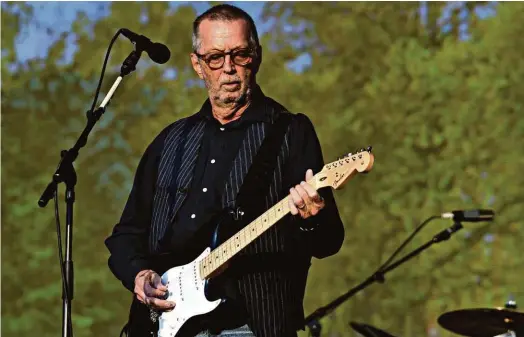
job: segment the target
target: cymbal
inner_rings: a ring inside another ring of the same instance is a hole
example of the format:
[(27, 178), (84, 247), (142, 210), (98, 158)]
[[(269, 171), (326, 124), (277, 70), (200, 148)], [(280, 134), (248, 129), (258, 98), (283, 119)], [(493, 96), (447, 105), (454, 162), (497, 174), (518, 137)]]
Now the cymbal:
[(460, 335), (472, 337), (497, 336), (505, 333), (509, 330), (514, 331), (522, 331), (524, 328), (524, 313), (522, 313), (501, 308), (493, 309), (481, 308), (479, 309), (466, 309), (453, 311), (442, 314), (438, 319), (438, 323), (444, 328)]

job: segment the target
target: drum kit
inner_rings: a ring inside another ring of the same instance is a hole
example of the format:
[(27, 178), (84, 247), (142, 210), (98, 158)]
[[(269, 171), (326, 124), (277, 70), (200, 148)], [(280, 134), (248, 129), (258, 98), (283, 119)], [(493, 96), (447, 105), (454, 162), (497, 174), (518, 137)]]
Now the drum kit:
[[(468, 309), (458, 310), (447, 312), (439, 316), (438, 321), (439, 325), (445, 329), (458, 335), (470, 337), (524, 337), (524, 313), (518, 312), (515, 301), (511, 300), (506, 303), (505, 308), (496, 308), (492, 309), (488, 308)], [(352, 322), (351, 327), (365, 337), (395, 337), (384, 331), (368, 325)]]
[(506, 304), (504, 308), (497, 308), (491, 309), (487, 308), (469, 309), (465, 309), (447, 312), (443, 314), (438, 318), (438, 322), (441, 327), (459, 335), (471, 337), (519, 337), (524, 336), (524, 313), (518, 312), (516, 303), (510, 300)]

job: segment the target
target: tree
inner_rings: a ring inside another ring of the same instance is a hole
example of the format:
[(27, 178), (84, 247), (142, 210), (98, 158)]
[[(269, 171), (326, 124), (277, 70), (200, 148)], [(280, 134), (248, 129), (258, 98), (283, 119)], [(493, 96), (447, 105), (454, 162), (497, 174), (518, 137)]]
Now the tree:
[[(448, 242), (440, 244), (387, 276), (385, 285), (374, 285), (338, 309), (331, 319), (323, 321), (326, 335), (355, 335), (347, 325), (348, 320), (368, 322), (403, 337), (425, 335), (442, 312), (458, 308), (502, 305), (510, 291), (522, 302), (517, 273), (513, 273), (523, 261), (518, 253), (523, 200), (520, 192), (524, 125), (519, 117), (524, 66), (518, 44), (524, 35), (518, 22), (524, 6), (517, 4), (501, 4), (496, 17), (480, 21), (466, 5), (469, 40), (461, 40), (456, 29), (444, 29), (440, 20), (446, 4), (429, 3), (425, 18), (419, 14), (419, 4), (389, 5), (337, 3), (325, 5), (267, 3), (266, 18), (275, 22), (274, 30), (262, 37), (264, 60), (259, 78), (263, 90), (293, 111), (306, 113), (316, 124), (327, 163), (343, 153), (371, 144), (378, 159), (370, 175), (355, 177), (344, 190), (335, 192), (348, 235), (341, 253), (313, 264), (307, 293), (306, 313), (336, 297), (371, 274), (425, 217), (450, 209), (484, 207), (497, 210), (497, 226), (467, 227)], [(106, 265), (107, 255), (103, 241), (120, 215), (140, 156), (149, 142), (166, 125), (197, 110), (205, 97), (189, 64), (191, 22), (196, 14), (191, 6), (181, 6), (172, 12), (165, 3), (114, 3), (108, 9), (107, 15), (91, 23), (84, 14), (77, 17), (72, 30), (78, 48), (71, 63), (61, 61), (68, 36), (62, 36), (52, 47), (47, 58), (18, 63), (13, 40), (32, 19), (31, 7), (2, 4), (3, 31), (2, 93), (3, 171), (2, 207), (4, 272), (2, 286), (5, 305), (2, 315), (5, 334), (55, 336), (61, 327), (60, 271), (57, 264), (52, 205), (42, 211), (35, 204), (57, 165), (59, 151), (72, 145), (85, 125), (85, 111), (90, 107), (106, 48), (100, 41), (109, 41), (118, 29), (124, 26), (175, 47), (169, 64), (159, 68), (143, 57), (136, 72), (124, 79), (110, 106), (92, 133), (76, 164), (79, 175), (74, 231), (75, 293), (73, 322), (76, 336), (117, 335), (127, 318), (131, 296), (113, 276)], [(114, 45), (100, 98), (106, 94), (131, 47), (125, 39)], [(409, 247), (421, 244), (450, 223), (431, 223)], [(288, 63), (304, 53), (310, 53), (311, 65), (300, 73), (288, 69)], [(457, 26), (457, 19), (450, 20), (451, 28)], [(166, 69), (175, 77), (163, 76)]]
[[(79, 177), (76, 194), (73, 260), (75, 264), (75, 295), (73, 305), (73, 322), (76, 336), (105, 335), (117, 335), (126, 319), (132, 295), (111, 275), (107, 265), (107, 252), (102, 243), (121, 213), (139, 157), (156, 133), (167, 124), (188, 113), (199, 103), (196, 89), (186, 86), (185, 82), (194, 77), (183, 59), (188, 57), (186, 52), (191, 42), (190, 29), (194, 10), (188, 6), (182, 6), (175, 12), (170, 12), (165, 4), (113, 4), (110, 9), (111, 14), (92, 25), (97, 41), (85, 25), (86, 17), (81, 15), (73, 26), (78, 48), (71, 63), (60, 62), (63, 56), (66, 36), (62, 37), (52, 45), (47, 57), (18, 64), (14, 71), (3, 66), (2, 104), (4, 141), (2, 145), (4, 160), (2, 176), (4, 182), (2, 212), (4, 238), (10, 238), (2, 247), (5, 271), (2, 286), (5, 301), (12, 304), (3, 310), (4, 330), (7, 334), (30, 335), (37, 331), (43, 336), (55, 336), (61, 325), (61, 296), (60, 271), (56, 256), (56, 239), (52, 233), (54, 223), (51, 203), (46, 210), (36, 208), (36, 203), (58, 163), (60, 150), (73, 145), (85, 125), (85, 111), (90, 107), (100, 70), (101, 60), (107, 46), (99, 43), (102, 38), (108, 42), (119, 27), (125, 26), (137, 31), (161, 31), (164, 39), (172, 44), (185, 43), (181, 48), (174, 50), (171, 64), (178, 77), (176, 81), (163, 79), (161, 68), (152, 66), (144, 57), (140, 62), (140, 68), (147, 67), (147, 72), (139, 71), (125, 79), (114, 98), (119, 103), (109, 108), (95, 128), (75, 164)], [(100, 98), (104, 96), (115, 78), (120, 65), (132, 49), (114, 45)], [(132, 17), (146, 16), (152, 22), (144, 28), (126, 24)], [(3, 12), (3, 22), (20, 23), (21, 16), (14, 10)], [(8, 53), (3, 53), (4, 61), (13, 61), (13, 37), (9, 38)], [(179, 22), (183, 33), (173, 31), (169, 24), (173, 21)], [(147, 118), (157, 122), (149, 124), (140, 124)], [(63, 200), (62, 188), (59, 197)], [(142, 82), (148, 85), (135, 85)]]
[[(331, 117), (319, 112), (317, 118), (324, 120), (321, 136), (328, 153), (360, 145), (374, 144), (377, 161), (373, 171), (365, 177), (357, 177), (346, 190), (337, 194), (339, 204), (343, 204), (345, 222), (348, 226), (348, 237), (341, 253), (325, 262), (317, 262), (309, 286), (307, 306), (310, 310), (336, 296), (368, 277), (424, 218), (446, 209), (463, 208), (493, 208), (498, 211), (499, 231), (492, 226), (484, 226), (472, 231), (466, 230), (451, 241), (434, 248), (389, 277), (385, 285), (372, 287), (339, 309), (333, 321), (327, 321), (325, 328), (328, 332), (349, 335), (347, 324), (349, 320), (366, 321), (402, 336), (424, 335), (428, 328), (436, 326), (436, 318), (445, 311), (457, 308), (501, 305), (509, 292), (515, 292), (518, 283), (515, 276), (500, 277), (501, 271), (488, 264), (498, 255), (505, 256), (516, 251), (521, 235), (510, 230), (518, 220), (517, 208), (521, 201), (520, 192), (509, 187), (522, 179), (515, 174), (522, 163), (522, 148), (503, 145), (521, 143), (524, 129), (515, 109), (519, 104), (520, 84), (510, 79), (519, 77), (509, 70), (519, 68), (520, 62), (514, 58), (519, 52), (501, 42), (503, 36), (519, 36), (520, 28), (508, 23), (520, 14), (521, 6), (500, 6), (499, 16), (481, 23), (469, 42), (457, 40), (453, 34), (442, 36), (437, 48), (428, 48), (427, 41), (416, 34), (399, 36), (391, 42), (378, 68), (360, 90), (355, 102), (341, 92), (336, 96), (347, 108), (336, 110), (337, 99), (314, 93), (325, 78), (347, 78), (350, 82), (360, 71), (346, 69), (338, 58), (329, 66), (317, 61), (303, 76), (318, 80), (318, 85), (310, 87), (307, 103), (310, 107), (320, 106), (323, 111), (339, 111)], [(352, 35), (341, 29), (336, 41), (353, 41)], [(427, 230), (414, 241), (413, 246), (422, 244), (430, 238)], [(342, 80), (332, 91), (343, 90), (347, 87)], [(340, 273), (340, 265), (348, 266), (345, 274)], [(510, 265), (521, 263), (515, 255)], [(310, 114), (315, 115), (312, 107), (307, 109)], [(330, 279), (325, 275), (341, 275)]]

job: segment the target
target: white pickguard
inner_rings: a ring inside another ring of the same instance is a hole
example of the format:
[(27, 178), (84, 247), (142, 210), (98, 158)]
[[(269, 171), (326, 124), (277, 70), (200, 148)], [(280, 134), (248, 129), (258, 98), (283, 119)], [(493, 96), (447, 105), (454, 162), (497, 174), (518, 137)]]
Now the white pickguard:
[(198, 266), (198, 262), (211, 253), (211, 249), (207, 248), (193, 261), (185, 265), (172, 268), (165, 272), (162, 276), (162, 280), (168, 289), (168, 296), (167, 300), (175, 302), (175, 308), (171, 311), (162, 313), (159, 318), (159, 326), (158, 337), (174, 337), (178, 332), (187, 320), (193, 317), (211, 312), (221, 303), (221, 300), (212, 301), (208, 301), (205, 295), (205, 280), (202, 280)]

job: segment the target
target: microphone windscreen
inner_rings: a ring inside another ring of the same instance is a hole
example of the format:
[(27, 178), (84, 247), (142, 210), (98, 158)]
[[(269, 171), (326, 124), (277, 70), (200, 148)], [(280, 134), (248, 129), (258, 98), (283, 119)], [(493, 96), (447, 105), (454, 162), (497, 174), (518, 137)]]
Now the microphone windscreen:
[(170, 58), (171, 54), (169, 49), (164, 45), (160, 43), (154, 43), (148, 48), (147, 52), (152, 61), (159, 64), (163, 64), (167, 62)]

